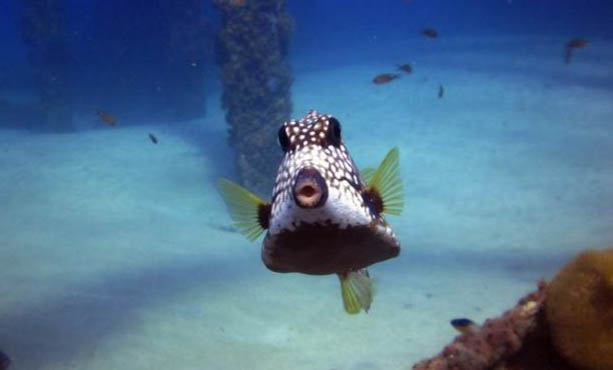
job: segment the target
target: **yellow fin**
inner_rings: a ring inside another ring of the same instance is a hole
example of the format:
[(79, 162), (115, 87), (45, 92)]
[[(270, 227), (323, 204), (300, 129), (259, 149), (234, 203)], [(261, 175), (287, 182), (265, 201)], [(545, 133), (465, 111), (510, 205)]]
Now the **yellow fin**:
[[(250, 241), (255, 241), (264, 231), (267, 226), (268, 218), (270, 214), (270, 204), (264, 201), (248, 190), (224, 178), (218, 179), (218, 187), (232, 219), (234, 227)], [(267, 212), (266, 217), (265, 224), (262, 223), (261, 212)]]
[(375, 173), (375, 169), (368, 167), (370, 168), (364, 168), (361, 172), (363, 180), (365, 184), (370, 184)]
[(393, 147), (387, 154), (367, 183), (370, 189), (376, 191), (381, 198), (383, 204), (383, 208), (382, 212), (387, 214), (398, 215), (402, 212), (404, 204), (403, 186), (400, 178), (399, 163), (399, 151), (397, 147)]
[(370, 278), (366, 269), (362, 269), (357, 271), (352, 271), (338, 275), (340, 280), (343, 303), (345, 311), (350, 314), (358, 314), (363, 308), (367, 313), (373, 300), (373, 292), (372, 281)]

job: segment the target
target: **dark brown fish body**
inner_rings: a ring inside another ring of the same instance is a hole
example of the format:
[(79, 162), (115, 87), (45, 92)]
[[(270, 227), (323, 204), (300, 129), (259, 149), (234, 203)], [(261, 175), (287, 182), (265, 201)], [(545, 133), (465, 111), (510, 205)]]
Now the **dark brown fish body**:
[(152, 143), (156, 144), (158, 143), (158, 139), (151, 133), (149, 133), (149, 137)]
[(430, 38), (436, 38), (438, 37), (438, 33), (435, 29), (429, 28), (425, 29), (422, 32), (423, 35)]
[(442, 84), (440, 84), (439, 87), (438, 93), (438, 97), (439, 99), (443, 97), (444, 95), (444, 88)]
[(270, 270), (278, 272), (299, 272), (307, 274), (322, 275), (360, 269), (385, 260), (399, 256), (400, 246), (393, 235), (386, 231), (386, 225), (377, 219), (368, 224), (357, 226), (352, 226), (342, 229), (334, 225), (327, 226), (315, 223), (311, 224), (303, 223), (299, 230), (291, 231), (284, 231), (266, 238), (262, 247), (262, 259), (264, 263)]
[(96, 113), (104, 123), (110, 126), (112, 126), (116, 125), (117, 121), (117, 119), (112, 115), (106, 112), (98, 110)]
[(399, 75), (397, 74), (392, 74), (387, 73), (383, 74), (380, 74), (376, 76), (373, 80), (373, 83), (378, 84), (384, 84), (389, 82), (399, 77)]
[(574, 39), (567, 42), (566, 47), (574, 49), (581, 48), (585, 47), (588, 43), (588, 41), (583, 39)]
[(412, 72), (412, 68), (410, 64), (407, 63), (407, 64), (400, 65), (398, 68), (403, 71), (407, 73), (411, 73)]
[(571, 40), (566, 43), (565, 54), (565, 60), (566, 64), (569, 64), (571, 60), (573, 54), (576, 49), (584, 48), (588, 43), (588, 41), (583, 39), (575, 39)]

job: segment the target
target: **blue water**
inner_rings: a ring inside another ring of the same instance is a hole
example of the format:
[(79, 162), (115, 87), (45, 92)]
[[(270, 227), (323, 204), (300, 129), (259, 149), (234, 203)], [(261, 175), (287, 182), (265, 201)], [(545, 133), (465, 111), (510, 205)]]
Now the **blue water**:
[[(61, 48), (37, 48), (24, 42), (23, 8), (38, 2), (10, 0), (0, 3), (0, 200), (1, 265), (0, 298), (0, 350), (11, 357), (13, 369), (403, 369), (437, 352), (457, 335), (447, 322), (462, 315), (479, 322), (502, 313), (581, 250), (613, 246), (613, 105), (613, 4), (607, 1), (496, 0), (492, 1), (290, 1), (287, 8), (295, 23), (287, 62), (292, 71), (292, 118), (301, 118), (310, 108), (335, 115), (343, 126), (343, 139), (359, 167), (374, 167), (392, 146), (399, 146), (405, 200), (403, 215), (388, 218), (403, 246), (399, 257), (371, 267), (377, 290), (370, 313), (350, 316), (343, 312), (337, 277), (274, 273), (263, 267), (258, 242), (250, 243), (232, 229), (230, 219), (214, 185), (219, 176), (238, 178), (227, 126), (215, 38), (223, 22), (218, 9), (204, 0), (195, 45), (185, 44), (191, 69), (175, 64), (165, 31), (174, 15), (170, 1), (60, 1), (55, 13), (62, 16)], [(53, 70), (59, 70), (71, 129), (50, 127), (58, 100), (46, 107), (42, 98), (49, 90), (39, 77), (54, 78)], [(576, 37), (589, 43), (573, 53), (570, 64), (564, 61), (565, 44)], [(400, 73), (399, 79), (378, 86), (371, 82), (379, 73)], [(109, 113), (119, 122), (112, 127), (95, 114), (98, 109)], [(440, 36), (433, 40), (420, 34), (424, 28), (435, 28)], [(203, 100), (189, 105), (185, 91), (192, 91)], [(398, 72), (397, 65), (411, 63), (413, 73)], [(185, 1), (184, 7), (199, 5), (198, 1)], [(444, 86), (444, 97), (437, 97), (440, 84)]]

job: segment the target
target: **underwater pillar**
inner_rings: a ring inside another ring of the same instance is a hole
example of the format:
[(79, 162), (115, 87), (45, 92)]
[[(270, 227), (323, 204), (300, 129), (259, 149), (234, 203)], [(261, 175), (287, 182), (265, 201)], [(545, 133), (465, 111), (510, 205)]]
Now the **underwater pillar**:
[(28, 49), (28, 59), (34, 74), (38, 89), (43, 117), (42, 128), (59, 132), (74, 131), (72, 121), (72, 104), (70, 95), (70, 71), (71, 59), (68, 52), (65, 15), (62, 8), (63, 0), (22, 0), (24, 6), (21, 21), (21, 30), (22, 38)]
[(204, 62), (207, 44), (206, 23), (204, 15), (204, 2), (200, 0), (182, 0), (168, 3), (170, 7), (167, 44), (166, 44), (168, 63), (168, 69), (167, 73), (168, 79), (166, 88), (168, 101), (175, 119), (180, 121), (198, 118), (204, 116), (206, 112), (205, 80)]
[(236, 152), (236, 162), (243, 185), (267, 196), (271, 191), (281, 154), (277, 142), (277, 132), (282, 123), (290, 118), (292, 107), (290, 89), (293, 80), (287, 58), (290, 38), (293, 28), (293, 21), (286, 9), (286, 0), (214, 0), (214, 4), (222, 11), (222, 26), (217, 39), (217, 50), (223, 87), (222, 106), (227, 111), (226, 119), (230, 127), (230, 142)]

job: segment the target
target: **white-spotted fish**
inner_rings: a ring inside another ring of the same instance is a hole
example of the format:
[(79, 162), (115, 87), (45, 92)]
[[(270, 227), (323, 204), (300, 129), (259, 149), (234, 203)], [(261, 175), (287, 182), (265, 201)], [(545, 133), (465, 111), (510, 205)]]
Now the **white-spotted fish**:
[(344, 307), (347, 312), (353, 314), (370, 308), (373, 294), (372, 283), (366, 267), (397, 256), (401, 250), (398, 239), (384, 218), (383, 214), (399, 215), (403, 207), (403, 190), (399, 174), (398, 149), (394, 148), (387, 154), (377, 169), (365, 169), (361, 174), (342, 141), (340, 123), (336, 118), (311, 111), (302, 119), (285, 122), (278, 132), (279, 143), (285, 154), (278, 171), (270, 202), (263, 201), (256, 195), (226, 179), (219, 179), (219, 188), (237, 229), (253, 242), (267, 229), (262, 246), (262, 260), (270, 270), (278, 272), (297, 272), (316, 275), (337, 274), (340, 280)]

